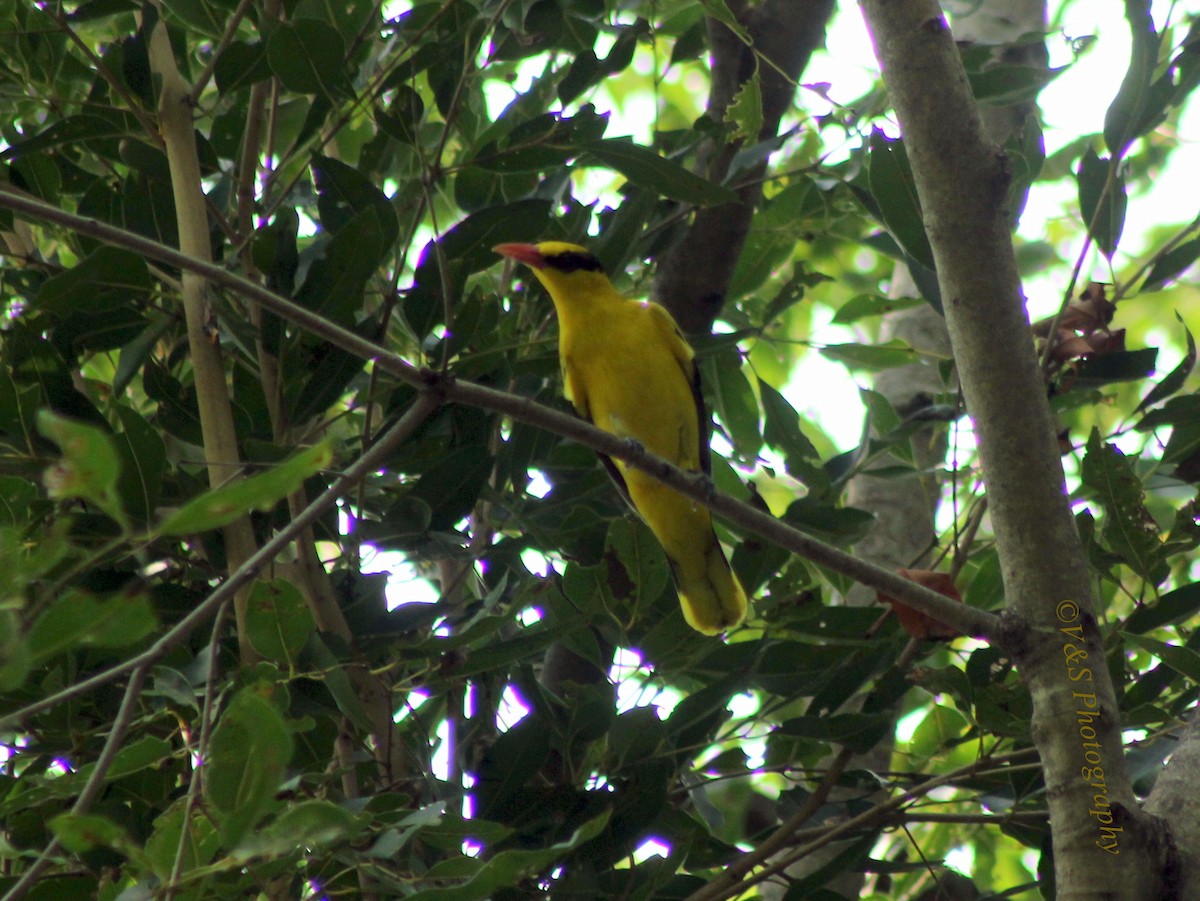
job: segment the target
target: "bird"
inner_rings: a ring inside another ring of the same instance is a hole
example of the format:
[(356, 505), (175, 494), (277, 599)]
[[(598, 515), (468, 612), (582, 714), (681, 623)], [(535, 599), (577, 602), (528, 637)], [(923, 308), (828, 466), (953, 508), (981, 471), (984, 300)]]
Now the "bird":
[[(559, 351), (564, 393), (580, 417), (609, 433), (633, 441), (684, 470), (711, 474), (708, 422), (694, 352), (668, 311), (656, 303), (627, 298), (613, 286), (598, 259), (583, 246), (557, 241), (537, 243), (506, 243), (495, 246), (494, 252), (528, 266), (552, 299), (559, 325)], [(628, 503), (647, 525), (666, 554), (686, 622), (701, 634), (717, 635), (741, 623), (747, 610), (747, 597), (715, 533), (709, 509), (622, 461), (600, 454), (600, 459)]]

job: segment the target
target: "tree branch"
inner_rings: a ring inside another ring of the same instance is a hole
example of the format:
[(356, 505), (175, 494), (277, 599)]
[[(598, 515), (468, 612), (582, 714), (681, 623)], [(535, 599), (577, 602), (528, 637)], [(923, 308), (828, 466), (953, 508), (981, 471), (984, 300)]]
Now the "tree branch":
[[(211, 263), (208, 221), (195, 136), (189, 90), (178, 69), (164, 22), (160, 19), (153, 27), (148, 50), (151, 69), (159, 82), (158, 119), (168, 161), (181, 251), (191, 258)], [(183, 269), (181, 301), (186, 320), (188, 347), (195, 379), (198, 411), (210, 486), (216, 487), (240, 476), (240, 453), (220, 346), (209, 341), (205, 325), (208, 317), (207, 286), (194, 270)], [(255, 539), (249, 516), (241, 516), (222, 529), (230, 572), (235, 570), (255, 552)], [(246, 663), (258, 659), (246, 635), (245, 624), (248, 595), (242, 592), (234, 601), (241, 657)], [(154, 8), (161, 17), (161, 8), (156, 4)]]
[[(863, 9), (902, 129), (928, 236), (932, 247), (960, 382), (975, 426), (1008, 603), (1018, 627), (1003, 637), (1030, 688), (1033, 702), (1032, 732), (1045, 766), (1060, 899), (1156, 897), (1162, 853), (1155, 830), (1141, 817), (1124, 769), (1119, 713), (1091, 598), (1089, 569), (1070, 510), (1054, 427), (1024, 308), (1010, 231), (1012, 218), (1007, 202), (1009, 175), (1006, 156), (988, 141), (957, 48), (936, 0), (864, 0)], [(1089, 765), (1102, 766), (1098, 781)]]
[(156, 640), (150, 647), (128, 660), (17, 710), (0, 717), (0, 730), (14, 729), (28, 717), (51, 708), (113, 681), (126, 674), (155, 663), (185, 640), (192, 632), (215, 614), (223, 604), (254, 579), (262, 568), (270, 564), (300, 534), (316, 522), (340, 498), (346, 495), (366, 476), (386, 464), (395, 451), (440, 404), (441, 400), (431, 393), (423, 393), (385, 435), (347, 468), (339, 478), (229, 576), (187, 615)]
[[(122, 742), (137, 710), (142, 688), (148, 669), (148, 664), (143, 664), (134, 668), (117, 713), (103, 747), (84, 786), (70, 810), (71, 815), (78, 816), (86, 813), (99, 795), (108, 772), (122, 746)], [(59, 838), (53, 837), (38, 857), (3, 897), (0, 901), (20, 901), (32, 889), (60, 846)]]
[[(707, 114), (718, 123), (725, 122), (726, 109), (746, 83), (758, 75), (762, 99), (763, 122), (757, 140), (768, 140), (776, 136), (782, 116), (790, 106), (799, 74), (824, 38), (825, 27), (834, 9), (834, 0), (813, 0), (799, 5), (792, 0), (768, 0), (755, 4), (740, 0), (728, 4), (749, 37), (748, 43), (716, 19), (708, 19), (712, 80)], [(655, 299), (670, 311), (686, 334), (708, 333), (721, 308), (762, 191), (762, 177), (768, 165), (765, 160), (742, 174), (738, 202), (696, 210), (685, 238), (659, 258), (654, 284)], [(718, 135), (701, 148), (697, 164), (705, 178), (719, 182), (727, 176), (731, 163), (744, 144)]]
[(0, 185), (0, 207), (47, 220), (105, 242), (189, 271), (254, 302), (348, 352), (373, 361), (376, 367), (424, 391), (436, 393), (442, 401), (461, 403), (494, 411), (575, 441), (608, 456), (621, 459), (725, 517), (730, 522), (803, 557), (885, 593), (969, 635), (997, 638), (1000, 622), (995, 615), (951, 601), (944, 596), (890, 572), (871, 565), (846, 552), (818, 540), (733, 497), (716, 492), (709, 477), (682, 470), (645, 450), (640, 444), (616, 437), (580, 419), (526, 398), (413, 366), (399, 355), (311, 311), (221, 267), (194, 259), (168, 246), (97, 221), (65, 212), (5, 185)]

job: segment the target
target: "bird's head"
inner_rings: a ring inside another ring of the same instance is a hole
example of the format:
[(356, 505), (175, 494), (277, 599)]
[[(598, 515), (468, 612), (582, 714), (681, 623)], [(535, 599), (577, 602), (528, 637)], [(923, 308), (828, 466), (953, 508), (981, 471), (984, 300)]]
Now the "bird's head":
[(495, 246), (493, 250), (501, 255), (527, 265), (557, 303), (590, 291), (611, 287), (598, 259), (584, 247), (564, 242), (549, 241), (536, 244), (508, 243)]

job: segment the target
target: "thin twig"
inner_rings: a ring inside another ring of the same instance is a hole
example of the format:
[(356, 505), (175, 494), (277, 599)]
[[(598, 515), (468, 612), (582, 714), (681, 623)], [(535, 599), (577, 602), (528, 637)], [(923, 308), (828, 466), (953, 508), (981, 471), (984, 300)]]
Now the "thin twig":
[(161, 149), (163, 142), (157, 126), (142, 108), (139, 100), (130, 94), (125, 84), (115, 76), (103, 60), (79, 36), (71, 26), (65, 14), (61, 9), (48, 10), (49, 4), (43, 6), (59, 27), (93, 67), (100, 76), (116, 94), (124, 99), (131, 114), (136, 118), (150, 140)]
[[(931, 778), (831, 828), (823, 827), (811, 832), (795, 833), (788, 838), (814, 836), (807, 844), (781, 855), (743, 880), (730, 884), (718, 879), (688, 897), (685, 901), (715, 901), (740, 895), (751, 886), (785, 870), (794, 863), (846, 835), (887, 822), (903, 806), (944, 785), (951, 784), (964, 776), (974, 776), (992, 768), (996, 760), (978, 760), (946, 774)], [(1029, 748), (1006, 756), (1012, 760), (1036, 754), (1036, 748)]]
[(782, 850), (792, 839), (796, 831), (813, 816), (826, 799), (853, 756), (853, 751), (843, 747), (830, 766), (821, 782), (798, 811), (779, 827), (767, 839), (739, 858), (717, 877), (702, 888), (687, 897), (686, 901), (710, 901), (730, 894), (739, 895), (746, 887), (741, 878), (754, 868)]
[(0, 207), (54, 222), (96, 239), (193, 272), (221, 287), (236, 292), (351, 354), (373, 361), (375, 366), (420, 390), (435, 390), (442, 400), (487, 409), (573, 440), (607, 456), (619, 458), (724, 517), (728, 521), (798, 555), (887, 594), (969, 635), (996, 639), (1001, 621), (997, 615), (967, 606), (816, 539), (743, 502), (716, 491), (711, 479), (700, 473), (685, 471), (649, 452), (642, 446), (604, 431), (583, 420), (524, 397), (415, 367), (397, 354), (297, 304), (216, 265), (196, 260), (171, 247), (97, 221), (68, 213), (0, 183)]
[(394, 451), (443, 402), (435, 393), (428, 392), (419, 396), (397, 423), (374, 445), (351, 464), (337, 481), (319, 496), (216, 588), (183, 619), (164, 634), (148, 648), (132, 658), (0, 718), (0, 729), (15, 728), (28, 717), (51, 708), (118, 679), (124, 675), (152, 665), (180, 644), (198, 627), (212, 616), (239, 589), (254, 579), (258, 571), (288, 547), (298, 534), (315, 522), (360, 480), (382, 466)]
[[(106, 776), (117, 754), (122, 749), (122, 742), (135, 713), (149, 664), (145, 663), (134, 667), (120, 706), (102, 750), (95, 762), (93, 770), (70, 811), (70, 815), (77, 816), (85, 814), (99, 795), (104, 784)], [(55, 837), (51, 839), (38, 858), (3, 897), (2, 901), (20, 901), (34, 885), (60, 847), (59, 839)]]
[(220, 633), (229, 609), (229, 603), (225, 602), (219, 609), (213, 623), (209, 648), (208, 673), (205, 685), (205, 693), (202, 707), (196, 753), (182, 817), (179, 842), (169, 878), (165, 887), (166, 894), (164, 901), (169, 901), (175, 896), (183, 870), (186, 850), (192, 837), (191, 816), (199, 796), (204, 762), (207, 758), (216, 701), (216, 677), (219, 663)]
[(196, 80), (189, 95), (189, 101), (193, 107), (198, 106), (200, 97), (215, 72), (215, 66), (223, 53), (231, 43), (242, 20), (253, 6), (254, 0), (242, 0), (231, 15), (226, 27), (217, 44), (208, 63)]

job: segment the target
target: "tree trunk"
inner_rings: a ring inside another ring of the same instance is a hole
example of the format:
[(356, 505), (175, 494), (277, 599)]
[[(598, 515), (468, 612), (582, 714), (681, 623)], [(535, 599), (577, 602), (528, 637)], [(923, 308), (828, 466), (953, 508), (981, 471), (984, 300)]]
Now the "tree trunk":
[(1158, 898), (1165, 854), (1157, 824), (1139, 811), (1123, 765), (1119, 715), (1094, 612), (1087, 565), (1065, 494), (1064, 479), (1042, 375), (1030, 336), (1011, 239), (1007, 159), (987, 137), (956, 46), (940, 8), (931, 0), (897, 3), (868, 0), (862, 5), (901, 125), (937, 270), (952, 347), (968, 410), (974, 421), (1010, 614), (1003, 644), (1030, 686), (1033, 706), (1032, 736), (1042, 756), (1050, 808), (1058, 899)]

